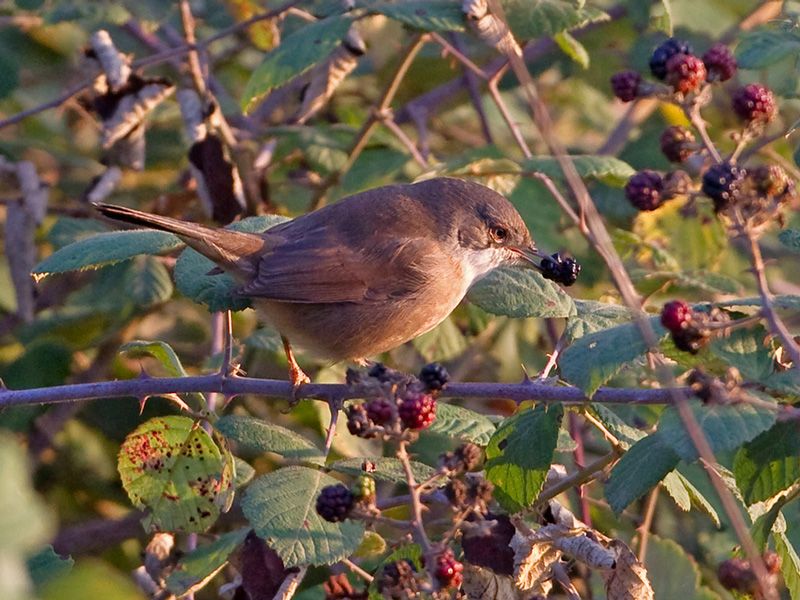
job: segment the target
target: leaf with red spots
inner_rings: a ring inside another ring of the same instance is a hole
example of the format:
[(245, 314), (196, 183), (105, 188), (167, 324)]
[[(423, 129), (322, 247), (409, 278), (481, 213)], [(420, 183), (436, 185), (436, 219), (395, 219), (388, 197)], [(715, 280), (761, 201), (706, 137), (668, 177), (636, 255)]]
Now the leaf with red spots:
[(233, 492), (234, 464), (228, 448), (218, 445), (199, 423), (189, 418), (180, 416), (168, 416), (150, 419), (128, 435), (120, 450), (118, 464), (123, 486), (136, 507), (150, 510), (143, 524), (150, 530), (201, 532), (207, 530), (230, 505)]

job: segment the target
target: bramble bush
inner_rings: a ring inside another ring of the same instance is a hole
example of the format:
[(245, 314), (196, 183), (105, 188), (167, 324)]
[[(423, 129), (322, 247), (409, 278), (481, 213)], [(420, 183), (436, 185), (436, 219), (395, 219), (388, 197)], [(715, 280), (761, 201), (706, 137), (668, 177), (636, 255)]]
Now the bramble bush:
[[(5, 253), (0, 263), (0, 354), (1, 596), (8, 599), (135, 598), (587, 598), (672, 600), (800, 597), (800, 429), (795, 401), (800, 397), (798, 159), (798, 6), (795, 2), (499, 0), (202, 1), (114, 3), (21, 0), (0, 9), (0, 155)], [(476, 284), (453, 314), (434, 330), (360, 368), (299, 356), (314, 381), (292, 395), (278, 333), (261, 323), (230, 277), (169, 232), (113, 229), (96, 218), (90, 202), (108, 201), (254, 233), (373, 186), (443, 175), (476, 180), (511, 199), (540, 247), (553, 255), (539, 272), (500, 268)]]

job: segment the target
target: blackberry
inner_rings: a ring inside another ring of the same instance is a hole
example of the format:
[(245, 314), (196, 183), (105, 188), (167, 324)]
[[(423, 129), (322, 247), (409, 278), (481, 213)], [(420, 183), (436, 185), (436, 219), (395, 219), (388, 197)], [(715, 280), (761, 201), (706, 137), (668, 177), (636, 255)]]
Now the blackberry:
[(368, 475), (362, 473), (355, 481), (351, 489), (353, 496), (356, 501), (368, 504), (374, 502), (376, 495), (376, 483), (374, 479)]
[(316, 512), (325, 520), (331, 522), (341, 522), (345, 520), (353, 507), (354, 501), (353, 493), (343, 484), (337, 484), (324, 487), (317, 498), (316, 503)]
[(415, 576), (416, 570), (414, 565), (409, 559), (403, 559), (384, 565), (378, 584), (378, 589), (384, 597), (398, 600), (403, 599), (416, 598), (419, 594), (419, 586)]
[(407, 390), (399, 405), (398, 412), (400, 418), (404, 426), (410, 429), (423, 429), (429, 427), (435, 419), (436, 413), (436, 400), (429, 394), (412, 390)]
[(739, 193), (742, 181), (746, 174), (745, 170), (728, 162), (723, 162), (711, 166), (704, 174), (702, 180), (702, 190), (704, 194), (711, 198), (714, 202), (715, 211), (720, 212), (729, 206), (736, 198)]
[(654, 171), (645, 169), (634, 174), (628, 181), (625, 186), (625, 195), (632, 205), (641, 211), (651, 211), (660, 207), (664, 200), (662, 194), (664, 183), (662, 176), (658, 173)]
[(363, 403), (356, 403), (349, 406), (344, 410), (347, 417), (347, 427), (349, 432), (353, 435), (361, 437), (374, 437), (374, 434), (367, 434), (366, 432), (373, 427), (365, 407)]
[(669, 38), (659, 45), (653, 52), (649, 62), (649, 66), (652, 74), (660, 80), (664, 80), (667, 75), (667, 63), (675, 54), (694, 55), (692, 47), (687, 42), (673, 38)]
[(672, 340), (678, 350), (695, 354), (709, 342), (709, 333), (695, 326), (690, 326), (685, 329), (672, 332)]
[(616, 73), (611, 77), (610, 81), (614, 96), (624, 102), (630, 102), (636, 98), (639, 94), (639, 89), (642, 82), (642, 76), (637, 72), (628, 70)]
[(439, 363), (429, 363), (422, 368), (419, 374), (419, 380), (424, 384), (426, 391), (438, 391), (443, 389), (447, 384), (449, 380), (449, 374), (445, 368)]
[(747, 593), (757, 590), (758, 586), (758, 582), (754, 572), (749, 561), (739, 558), (735, 558), (724, 561), (718, 568), (718, 579), (724, 588), (731, 590)]
[(445, 487), (445, 494), (452, 507), (457, 510), (462, 510), (468, 504), (468, 488), (466, 483), (460, 479), (451, 479)]
[(463, 472), (475, 470), (482, 462), (483, 458), (483, 452), (481, 448), (475, 444), (471, 443), (465, 443), (457, 448), (452, 452), (448, 452), (440, 456), (440, 464), (449, 471), (456, 472)]
[(460, 587), (463, 580), (463, 564), (456, 560), (453, 551), (448, 548), (436, 557), (436, 561), (434, 573), (435, 577), (442, 587)]
[(663, 306), (660, 319), (663, 326), (672, 333), (679, 332), (687, 328), (692, 321), (693, 313), (692, 308), (685, 302), (681, 300), (674, 300), (667, 303)]
[(682, 126), (674, 125), (665, 129), (660, 138), (660, 147), (662, 152), (669, 161), (676, 163), (682, 163), (692, 154), (695, 149), (696, 140), (692, 132), (688, 129)]
[(738, 89), (733, 93), (732, 100), (732, 105), (735, 113), (744, 121), (749, 124), (766, 124), (773, 120), (777, 112), (774, 96), (771, 90), (765, 86), (757, 83), (752, 83)]
[(702, 60), (691, 54), (678, 53), (671, 57), (666, 64), (667, 71), (666, 78), (666, 82), (672, 87), (675, 92), (679, 92), (685, 94), (695, 91), (702, 85), (706, 78), (706, 68)]
[(731, 79), (735, 74), (737, 70), (737, 61), (728, 47), (722, 43), (717, 43), (708, 50), (702, 57), (707, 73), (706, 79), (710, 82), (722, 82)]
[(544, 277), (566, 286), (570, 286), (575, 283), (581, 270), (581, 266), (575, 259), (562, 257), (560, 253), (555, 253), (541, 260), (540, 269)]
[(370, 421), (375, 425), (384, 426), (390, 423), (394, 418), (396, 414), (396, 409), (394, 403), (384, 398), (376, 398), (366, 402), (365, 406), (367, 415)]

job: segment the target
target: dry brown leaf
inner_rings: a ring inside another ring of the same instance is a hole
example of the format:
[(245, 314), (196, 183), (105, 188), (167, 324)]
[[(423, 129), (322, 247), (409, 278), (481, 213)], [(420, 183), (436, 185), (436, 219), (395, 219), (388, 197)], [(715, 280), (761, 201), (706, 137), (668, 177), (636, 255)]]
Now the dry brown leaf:
[(217, 222), (221, 224), (228, 224), (238, 215), (242, 212), (245, 206), (245, 200), (241, 180), (234, 164), (227, 159), (224, 147), (220, 139), (215, 134), (209, 134), (202, 140), (194, 143), (189, 150), (190, 171), (197, 184), (197, 191), (206, 211)]
[(605, 581), (608, 600), (654, 600), (654, 592), (649, 582), (646, 569), (638, 560), (631, 550), (621, 540), (612, 540), (609, 544), (609, 548), (616, 556), (616, 563), (614, 568), (603, 572), (603, 576)]
[(489, 569), (467, 563), (464, 565), (462, 590), (470, 600), (519, 600), (522, 596), (515, 586), (512, 578), (507, 575), (500, 575)]
[(158, 79), (143, 80), (134, 76), (129, 80), (121, 94), (108, 94), (106, 98), (99, 98), (95, 100), (95, 105), (109, 104), (98, 110), (103, 118), (102, 147), (108, 150), (113, 144), (127, 136), (142, 124), (147, 115), (151, 111), (174, 91), (174, 86), (166, 80)]
[(503, 54), (515, 54), (521, 57), (521, 49), (506, 24), (490, 12), (487, 0), (463, 0), (462, 9), (476, 35), (485, 43)]
[(107, 86), (112, 92), (116, 92), (126, 85), (131, 74), (130, 59), (116, 49), (110, 36), (106, 30), (100, 30), (92, 34), (90, 41), (91, 48), (105, 75), (105, 82)]
[(515, 583), (519, 589), (532, 591), (546, 595), (552, 587), (551, 578), (551, 568), (554, 563), (561, 559), (562, 552), (553, 545), (553, 538), (563, 535), (563, 528), (557, 525), (548, 525), (526, 535), (518, 530), (512, 539), (510, 545), (514, 552), (514, 567)]

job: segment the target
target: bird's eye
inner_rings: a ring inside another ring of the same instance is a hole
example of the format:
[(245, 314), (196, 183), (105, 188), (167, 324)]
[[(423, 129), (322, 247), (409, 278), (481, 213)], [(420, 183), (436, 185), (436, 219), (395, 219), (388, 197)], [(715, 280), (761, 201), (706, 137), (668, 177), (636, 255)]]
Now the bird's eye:
[(504, 228), (499, 226), (495, 226), (490, 228), (490, 233), (494, 241), (500, 243), (505, 242), (508, 236), (508, 231)]

